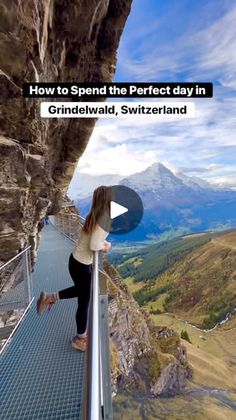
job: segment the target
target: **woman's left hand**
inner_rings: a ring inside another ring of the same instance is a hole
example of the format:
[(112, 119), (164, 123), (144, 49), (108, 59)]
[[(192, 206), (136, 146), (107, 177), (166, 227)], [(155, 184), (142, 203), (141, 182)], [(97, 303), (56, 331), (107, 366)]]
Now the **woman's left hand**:
[(103, 252), (105, 253), (109, 252), (109, 251), (111, 247), (111, 243), (107, 241), (104, 243), (104, 245), (102, 249)]

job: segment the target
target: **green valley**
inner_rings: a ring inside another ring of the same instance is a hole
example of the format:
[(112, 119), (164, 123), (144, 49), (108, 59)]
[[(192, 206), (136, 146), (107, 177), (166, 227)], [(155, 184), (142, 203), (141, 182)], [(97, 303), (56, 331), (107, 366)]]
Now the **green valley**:
[(235, 286), (236, 278), (236, 231), (229, 231), (190, 235), (146, 247), (128, 255), (112, 255), (112, 261), (117, 267), (123, 278), (128, 279), (130, 289), (139, 304), (148, 308), (151, 313), (170, 312), (191, 323), (203, 329), (210, 329), (223, 320), (229, 313), (233, 312), (236, 305), (236, 290)]
[[(236, 314), (235, 310), (236, 304), (236, 230), (229, 231), (191, 235), (146, 247), (128, 255), (114, 255), (117, 267), (124, 277), (127, 286), (143, 310), (148, 312), (152, 321), (157, 327), (164, 326), (177, 332), (182, 339), (181, 341), (187, 350), (188, 360), (193, 372), (193, 377), (188, 390), (182, 395), (169, 400), (167, 405), (165, 399), (150, 399), (143, 401), (128, 395), (118, 395), (114, 402), (116, 413), (116, 420), (135, 416), (139, 418), (154, 419), (157, 412), (160, 419), (212, 419), (234, 419), (236, 407), (236, 376), (235, 372), (236, 360)], [(226, 321), (220, 324), (222, 320)]]
[(181, 259), (190, 252), (214, 238), (222, 234), (223, 233), (210, 232), (206, 233), (194, 234), (156, 243), (142, 248), (138, 248), (136, 251), (130, 252), (126, 252), (125, 249), (121, 252), (113, 253), (109, 257), (110, 260), (118, 269), (123, 278), (133, 277), (135, 282), (146, 280), (155, 280), (157, 276), (169, 268), (172, 264)]

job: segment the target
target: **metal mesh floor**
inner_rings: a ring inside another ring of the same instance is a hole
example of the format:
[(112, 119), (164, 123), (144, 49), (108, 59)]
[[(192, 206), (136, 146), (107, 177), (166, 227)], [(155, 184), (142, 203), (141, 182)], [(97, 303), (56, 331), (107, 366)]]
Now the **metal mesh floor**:
[(36, 302), (41, 290), (52, 292), (73, 285), (67, 267), (69, 255), (73, 246), (71, 242), (61, 234), (52, 225), (44, 226), (40, 247), (33, 277), (33, 287), (35, 299), (25, 318), (14, 334), (10, 343), (0, 358), (0, 420), (34, 420), (43, 419), (52, 420), (79, 419), (81, 403), (84, 367), (84, 354), (71, 348), (69, 342), (76, 332), (75, 316), (76, 306), (76, 299), (59, 301), (50, 311), (38, 316), (36, 312)]

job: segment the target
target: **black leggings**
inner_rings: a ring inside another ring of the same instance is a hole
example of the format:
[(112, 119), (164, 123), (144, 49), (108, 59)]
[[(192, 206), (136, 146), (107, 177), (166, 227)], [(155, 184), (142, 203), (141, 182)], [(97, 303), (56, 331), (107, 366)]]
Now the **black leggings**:
[(91, 281), (92, 265), (86, 265), (81, 263), (74, 258), (71, 253), (69, 260), (69, 271), (72, 279), (74, 283), (74, 286), (62, 290), (58, 292), (59, 299), (68, 299), (78, 297), (78, 308), (76, 314), (77, 333), (82, 334), (86, 332), (88, 312), (88, 309), (90, 297)]

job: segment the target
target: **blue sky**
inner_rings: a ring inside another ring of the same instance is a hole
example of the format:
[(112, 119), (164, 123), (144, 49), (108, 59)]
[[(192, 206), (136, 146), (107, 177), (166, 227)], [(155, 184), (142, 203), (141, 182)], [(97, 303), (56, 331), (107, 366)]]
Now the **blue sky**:
[(107, 119), (98, 121), (86, 151), (79, 162), (78, 171), (92, 174), (117, 173), (125, 175), (141, 171), (155, 162), (160, 161), (175, 172), (181, 171), (191, 176), (196, 176), (206, 179), (210, 182), (236, 187), (236, 141), (235, 136), (236, 128), (236, 0), (134, 0), (131, 12), (123, 33), (119, 49), (115, 81), (145, 82), (212, 81), (214, 85), (214, 99), (195, 99), (196, 117), (190, 120), (166, 122), (156, 122), (154, 118), (143, 120), (121, 119), (111, 120)]

